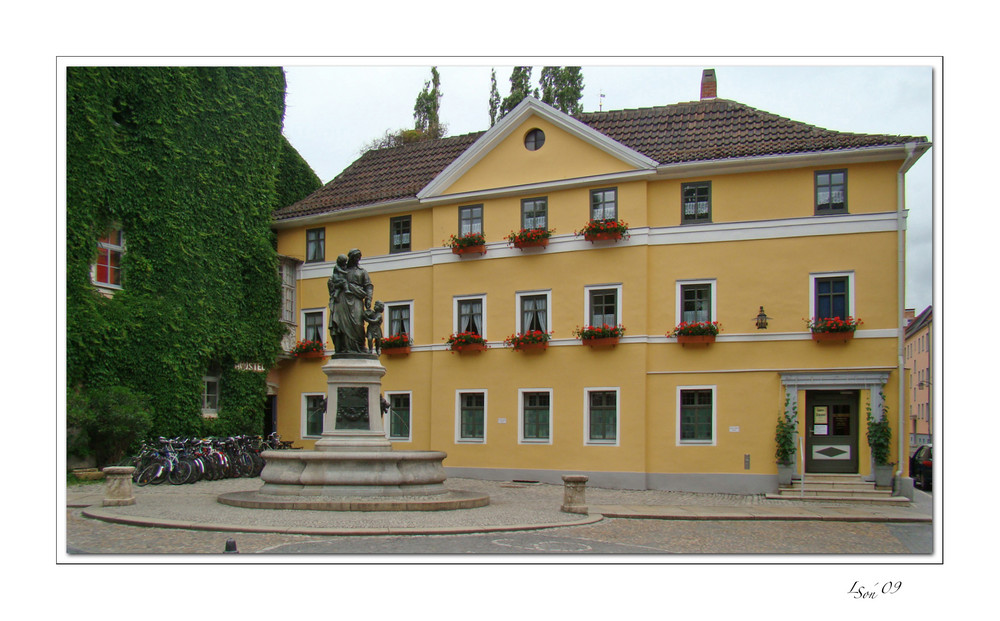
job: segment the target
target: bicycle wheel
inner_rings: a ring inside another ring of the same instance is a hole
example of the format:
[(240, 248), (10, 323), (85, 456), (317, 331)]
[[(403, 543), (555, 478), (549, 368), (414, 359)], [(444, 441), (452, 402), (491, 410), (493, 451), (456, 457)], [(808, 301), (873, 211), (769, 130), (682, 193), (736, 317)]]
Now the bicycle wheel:
[(179, 485), (185, 483), (191, 477), (192, 471), (192, 464), (187, 461), (178, 461), (170, 471), (168, 475), (168, 479), (172, 485)]
[(149, 464), (144, 468), (135, 481), (136, 485), (140, 486), (144, 486), (152, 482), (160, 474), (161, 464), (153, 462)]

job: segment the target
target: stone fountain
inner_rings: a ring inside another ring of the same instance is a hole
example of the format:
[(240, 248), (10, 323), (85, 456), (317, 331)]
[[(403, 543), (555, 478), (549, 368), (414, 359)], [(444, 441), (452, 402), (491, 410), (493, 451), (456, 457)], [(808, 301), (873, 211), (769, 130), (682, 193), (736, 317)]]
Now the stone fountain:
[(224, 504), (253, 508), (325, 510), (443, 510), (486, 506), (489, 502), (489, 496), (448, 489), (444, 484), (446, 477), (442, 462), (448, 455), (439, 451), (395, 451), (386, 437), (383, 420), (387, 405), (382, 398), (381, 381), (387, 370), (380, 364), (381, 304), (377, 302), (372, 310), (373, 286), (366, 271), (360, 265), (361, 252), (355, 249), (347, 256), (341, 255), (328, 284), (330, 291), (330, 333), (336, 352), (322, 368), (327, 378), (327, 395), (322, 437), (311, 451), (288, 450), (263, 452), (266, 466), (260, 474), (264, 484), (258, 491), (223, 494), (217, 499)]

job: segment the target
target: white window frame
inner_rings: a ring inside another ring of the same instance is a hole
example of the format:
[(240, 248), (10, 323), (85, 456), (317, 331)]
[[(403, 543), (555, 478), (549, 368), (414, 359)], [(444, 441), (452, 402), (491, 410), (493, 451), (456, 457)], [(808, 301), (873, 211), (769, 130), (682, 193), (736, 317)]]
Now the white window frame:
[(306, 314), (322, 313), (321, 331), (322, 335), (321, 341), (326, 349), (327, 335), (329, 323), (328, 312), (328, 307), (320, 307), (318, 308), (309, 308), (301, 310), (299, 316), (300, 319), (298, 332), (299, 336), (299, 340), (305, 340), (306, 320)]
[(546, 332), (552, 332), (552, 310), (551, 289), (547, 290), (521, 291), (515, 293), (515, 325), (517, 334), (522, 334), (524, 330), (522, 312), (522, 297), (545, 296), (546, 300)]
[[(455, 395), (455, 423), (454, 436), (456, 444), (487, 444), (488, 424), (489, 417), (488, 410), (488, 390), (483, 388), (473, 388), (471, 389), (457, 389)], [(464, 438), (461, 436), (462, 394), (474, 394), (480, 392), (483, 396), (483, 438)]]
[(674, 325), (676, 326), (683, 322), (683, 302), (682, 291), (684, 286), (695, 285), (710, 285), (711, 306), (710, 313), (710, 322), (718, 321), (717, 308), (717, 281), (714, 279), (689, 279), (677, 280), (675, 283), (675, 320)]
[[(413, 398), (412, 391), (385, 391), (386, 400), (390, 403), (390, 411), (386, 416), (384, 423), (384, 429), (386, 438), (394, 442), (412, 442), (413, 422)], [(409, 435), (405, 437), (391, 436), (391, 410), (392, 396), (405, 395), (409, 398), (409, 410), (408, 415), (409, 419), (408, 423)]]
[[(217, 418), (220, 407), (221, 395), (220, 389), (221, 385), (219, 376), (215, 375), (206, 375), (202, 377), (203, 382), (202, 403), (201, 413), (204, 418)], [(214, 408), (206, 406), (205, 401), (208, 385), (210, 382), (215, 384), (215, 399), (216, 403)]]
[[(545, 445), (549, 445), (553, 444), (554, 429), (554, 397), (552, 388), (518, 388), (518, 444)], [(549, 404), (548, 439), (524, 438), (525, 393), (547, 393), (549, 398)]]
[[(583, 413), (584, 415), (583, 440), (585, 446), (619, 446), (621, 438), (621, 394), (620, 387), (584, 387)], [(615, 429), (615, 441), (603, 440), (592, 440), (590, 437), (590, 401), (589, 397), (591, 392), (615, 392), (616, 396)]]
[[(675, 411), (675, 440), (676, 446), (716, 446), (718, 441), (717, 408), (718, 410), (718, 394), (717, 385), (687, 385), (683, 386), (677, 386), (676, 390)], [(712, 437), (711, 441), (699, 440), (681, 440), (681, 392), (689, 390), (711, 390), (712, 394)]]
[(591, 325), (591, 292), (595, 290), (612, 289), (616, 290), (616, 319), (615, 326), (622, 325), (623, 311), (623, 288), (622, 283), (610, 283), (612, 284), (586, 285), (584, 288), (584, 313), (583, 326)]
[(453, 296), (453, 333), (457, 333), (460, 331), (459, 326), (459, 305), (460, 301), (474, 300), (476, 299), (480, 300), (482, 307), (482, 323), (480, 335), (484, 340), (487, 339), (487, 296), (484, 292), (483, 294), (476, 294)]
[(321, 392), (306, 392), (301, 393), (300, 410), (300, 437), (304, 439), (319, 439), (322, 435), (308, 435), (307, 417), (308, 407), (308, 397), (312, 397), (316, 396), (325, 398), (328, 397), (327, 393)]
[(818, 272), (810, 273), (809, 278), (809, 318), (816, 318), (816, 279), (846, 277), (848, 280), (848, 307), (847, 314), (852, 317), (857, 317), (855, 309), (855, 272), (852, 270), (848, 271), (828, 272)]
[(391, 326), (390, 307), (400, 307), (404, 306), (408, 307), (409, 317), (409, 329), (407, 333), (412, 341), (415, 323), (414, 306), (414, 300), (403, 300), (384, 303), (384, 312), (383, 337), (388, 337)]
[[(121, 238), (121, 244), (118, 245), (97, 241), (97, 248), (102, 248), (119, 253), (123, 258), (126, 250), (126, 238), (123, 229), (118, 225), (113, 225), (107, 231), (119, 231)], [(101, 282), (97, 280), (97, 260), (91, 266), (91, 283), (95, 286), (100, 289), (109, 291), (109, 295), (115, 291), (123, 290), (123, 286), (109, 283)]]
[(295, 320), (295, 316), (298, 270), (298, 262), (287, 258), (282, 258), (279, 264), (279, 273), (282, 284), (282, 297), (281, 320), (286, 323), (294, 325)]

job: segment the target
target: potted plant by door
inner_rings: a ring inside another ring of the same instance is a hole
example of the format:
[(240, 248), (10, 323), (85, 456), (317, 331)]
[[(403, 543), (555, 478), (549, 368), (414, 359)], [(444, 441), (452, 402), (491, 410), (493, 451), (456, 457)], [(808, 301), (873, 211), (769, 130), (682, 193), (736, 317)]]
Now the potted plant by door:
[(872, 415), (872, 408), (870, 399), (867, 408), (866, 414), (867, 424), (867, 437), (874, 464), (874, 475), (876, 487), (891, 487), (895, 463), (889, 462), (891, 438), (892, 434), (889, 420), (887, 415), (888, 407), (885, 403), (884, 394), (880, 393), (882, 400), (881, 417), (876, 421)]
[(784, 411), (778, 417), (775, 436), (776, 444), (776, 458), (778, 473), (778, 482), (781, 487), (791, 485), (792, 478), (794, 471), (794, 460), (796, 449), (794, 437), (796, 429), (797, 415), (797, 408), (794, 404), (790, 404), (790, 398), (786, 395)]

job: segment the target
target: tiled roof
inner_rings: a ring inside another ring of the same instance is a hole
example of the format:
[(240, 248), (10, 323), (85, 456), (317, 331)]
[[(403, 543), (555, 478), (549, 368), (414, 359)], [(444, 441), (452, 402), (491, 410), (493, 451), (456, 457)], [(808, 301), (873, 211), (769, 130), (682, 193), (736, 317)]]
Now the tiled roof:
[(663, 164), (836, 150), (875, 146), (900, 145), (914, 140), (926, 142), (926, 138), (846, 133), (824, 129), (759, 110), (731, 100), (712, 99), (651, 108), (589, 113), (580, 116), (579, 120), (621, 143)]
[[(731, 100), (710, 99), (650, 108), (584, 113), (577, 117), (579, 121), (661, 164), (667, 164), (850, 149), (865, 147), (900, 145), (910, 142), (927, 142), (925, 137), (860, 134), (832, 131), (771, 114)], [(388, 201), (412, 198), (485, 132), (469, 134), (367, 152), (326, 185), (300, 201), (275, 212), (275, 218), (279, 220), (331, 212)]]

